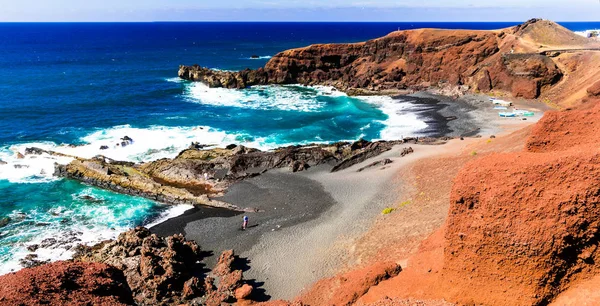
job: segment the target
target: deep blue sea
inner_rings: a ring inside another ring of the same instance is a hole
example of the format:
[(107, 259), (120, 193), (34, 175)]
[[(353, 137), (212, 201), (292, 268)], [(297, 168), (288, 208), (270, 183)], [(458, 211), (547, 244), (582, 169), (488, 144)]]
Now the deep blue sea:
[[(255, 87), (243, 90), (210, 89), (203, 85), (181, 81), (176, 77), (179, 64), (195, 64), (226, 70), (260, 67), (279, 51), (315, 43), (356, 42), (382, 36), (394, 30), (428, 27), (445, 28), (493, 29), (511, 26), (516, 23), (10, 23), (0, 24), (0, 161), (0, 218), (10, 218), (8, 224), (0, 229), (0, 274), (19, 268), (19, 261), (38, 246), (34, 253), (42, 260), (68, 259), (76, 242), (92, 243), (113, 237), (127, 228), (159, 221), (182, 212), (186, 207), (166, 207), (148, 200), (121, 195), (53, 177), (54, 162), (67, 163), (69, 159), (46, 156), (27, 156), (23, 159), (17, 158), (27, 147), (35, 146), (85, 157), (101, 154), (120, 160), (144, 161), (173, 156), (194, 141), (205, 144), (222, 145), (237, 143), (266, 149), (288, 144), (353, 140), (363, 137), (370, 139), (389, 139), (418, 134), (427, 127), (426, 120), (413, 112), (411, 101), (395, 102), (386, 97), (352, 98), (326, 87), (277, 86)], [(574, 31), (600, 28), (600, 23), (562, 23)], [(134, 139), (133, 145), (124, 148), (115, 146), (124, 135)], [(109, 146), (109, 150), (99, 151), (101, 145)]]

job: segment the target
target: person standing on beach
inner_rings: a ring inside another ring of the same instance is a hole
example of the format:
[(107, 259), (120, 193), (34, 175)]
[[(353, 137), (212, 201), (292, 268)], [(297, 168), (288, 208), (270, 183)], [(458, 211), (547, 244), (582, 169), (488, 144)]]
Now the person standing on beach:
[(244, 216), (243, 219), (242, 229), (245, 230), (246, 230), (246, 227), (247, 229), (249, 219), (248, 216)]

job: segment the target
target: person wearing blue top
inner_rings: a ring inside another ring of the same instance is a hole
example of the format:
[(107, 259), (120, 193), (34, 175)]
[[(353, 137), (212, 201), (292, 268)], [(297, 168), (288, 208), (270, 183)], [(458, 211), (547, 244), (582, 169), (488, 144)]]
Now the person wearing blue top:
[(244, 216), (243, 219), (243, 223), (242, 228), (244, 231), (247, 227), (249, 219), (248, 216)]

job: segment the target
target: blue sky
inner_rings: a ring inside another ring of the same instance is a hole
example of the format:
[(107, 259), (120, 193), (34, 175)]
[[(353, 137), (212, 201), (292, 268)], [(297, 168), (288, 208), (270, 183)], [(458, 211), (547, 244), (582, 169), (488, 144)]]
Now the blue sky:
[(521, 21), (534, 17), (538, 17), (560, 21), (600, 21), (600, 0), (463, 0), (447, 1), (439, 0), (331, 0), (325, 1), (305, 0), (156, 0), (0, 0), (0, 21)]

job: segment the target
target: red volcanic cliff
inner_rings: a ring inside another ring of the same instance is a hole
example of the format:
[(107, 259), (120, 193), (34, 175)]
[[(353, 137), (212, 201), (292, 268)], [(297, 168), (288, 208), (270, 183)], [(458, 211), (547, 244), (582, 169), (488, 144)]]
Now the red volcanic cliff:
[[(273, 57), (264, 67), (257, 70), (245, 70), (238, 72), (217, 71), (197, 66), (180, 66), (179, 76), (184, 79), (203, 82), (212, 87), (242, 88), (262, 84), (280, 84), (329, 85), (348, 92), (353, 92), (427, 88), (433, 86), (451, 86), (468, 85), (474, 89), (486, 92), (492, 90), (506, 91), (517, 97), (536, 98), (546, 88), (558, 82), (563, 74), (551, 58), (528, 46), (533, 45), (539, 46), (541, 42), (525, 40), (520, 36), (535, 37), (531, 35), (549, 27), (563, 28), (551, 22), (534, 19), (517, 27), (495, 31), (483, 31), (424, 29), (394, 32), (384, 37), (360, 43), (346, 44), (322, 44), (284, 51)], [(565, 35), (576, 35), (564, 29)]]
[(456, 177), (451, 196), (451, 203), (445, 236), (443, 282), (450, 300), (461, 303), (528, 305), (545, 305), (576, 281), (600, 273), (598, 244), (600, 240), (600, 151), (597, 146), (600, 126), (600, 105), (596, 99), (593, 109), (589, 109), (547, 113), (534, 128), (524, 151), (516, 154), (494, 154), (469, 163)]

